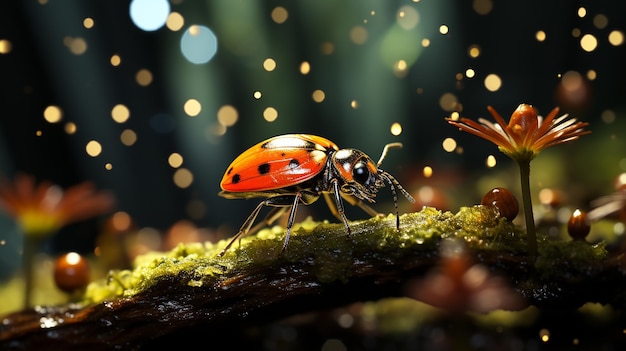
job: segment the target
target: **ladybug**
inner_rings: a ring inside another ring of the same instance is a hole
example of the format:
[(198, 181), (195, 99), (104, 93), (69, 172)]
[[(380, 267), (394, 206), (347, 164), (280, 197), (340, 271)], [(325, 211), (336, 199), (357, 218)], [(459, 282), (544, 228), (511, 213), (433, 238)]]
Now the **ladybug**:
[[(235, 235), (222, 251), (219, 256), (224, 254), (238, 238), (257, 231), (263, 226), (270, 225), (290, 208), (285, 237), (281, 253), (285, 250), (288, 244), (298, 205), (310, 205), (323, 196), (332, 213), (345, 224), (348, 237), (351, 231), (344, 209), (343, 200), (362, 209), (372, 216), (379, 216), (378, 212), (364, 202), (374, 203), (377, 190), (385, 186), (385, 182), (389, 184), (393, 195), (396, 212), (396, 226), (399, 231), (399, 221), (396, 188), (413, 204), (414, 199), (399, 183), (394, 177), (379, 167), (391, 147), (401, 147), (402, 143), (392, 143), (385, 145), (380, 160), (376, 163), (365, 153), (356, 149), (341, 149), (333, 142), (320, 136), (305, 134), (288, 134), (272, 137), (253, 146), (242, 153), (228, 167), (220, 183), (221, 189), (219, 196), (230, 199), (264, 198), (252, 212)], [(264, 206), (273, 207), (261, 224), (251, 230), (252, 226)]]

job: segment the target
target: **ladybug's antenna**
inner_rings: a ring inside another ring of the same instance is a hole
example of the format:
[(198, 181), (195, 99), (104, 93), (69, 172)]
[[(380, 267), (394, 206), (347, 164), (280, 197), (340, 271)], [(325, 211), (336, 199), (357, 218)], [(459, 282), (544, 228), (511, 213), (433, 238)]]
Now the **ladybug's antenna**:
[(395, 143), (390, 143), (385, 145), (384, 147), (381, 155), (380, 158), (377, 163), (377, 166), (380, 166), (385, 158), (390, 148), (400, 148), (402, 147), (402, 143), (398, 142), (393, 142)]

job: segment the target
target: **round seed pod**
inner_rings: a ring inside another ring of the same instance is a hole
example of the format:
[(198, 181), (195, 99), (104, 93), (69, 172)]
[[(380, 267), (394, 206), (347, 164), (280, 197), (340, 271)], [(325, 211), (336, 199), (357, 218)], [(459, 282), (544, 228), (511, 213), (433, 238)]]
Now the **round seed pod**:
[(508, 190), (505, 188), (497, 187), (492, 189), (485, 194), (482, 199), (481, 204), (487, 206), (493, 206), (497, 208), (501, 215), (511, 221), (518, 215), (519, 211), (519, 205), (517, 200), (515, 196)]
[(575, 240), (585, 240), (586, 236), (589, 234), (591, 226), (588, 218), (586, 212), (579, 209), (576, 209), (572, 214), (567, 224), (567, 229), (570, 236)]
[(54, 268), (54, 280), (58, 288), (64, 292), (71, 293), (84, 288), (87, 286), (90, 280), (90, 268), (87, 259), (75, 252), (70, 252), (61, 256), (56, 260)]

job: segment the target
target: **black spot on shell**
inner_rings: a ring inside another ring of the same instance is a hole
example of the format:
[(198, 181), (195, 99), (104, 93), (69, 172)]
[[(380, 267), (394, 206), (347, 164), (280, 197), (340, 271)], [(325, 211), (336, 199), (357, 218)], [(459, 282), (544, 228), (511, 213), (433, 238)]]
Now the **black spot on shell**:
[(270, 169), (270, 165), (267, 163), (263, 163), (258, 166), (258, 170), (259, 174), (263, 175), (269, 173)]
[(241, 179), (241, 176), (239, 174), (235, 174), (232, 178), (232, 183), (235, 184), (239, 183)]
[(295, 168), (299, 166), (300, 164), (298, 160), (296, 159), (292, 159), (289, 163), (289, 167), (291, 168)]

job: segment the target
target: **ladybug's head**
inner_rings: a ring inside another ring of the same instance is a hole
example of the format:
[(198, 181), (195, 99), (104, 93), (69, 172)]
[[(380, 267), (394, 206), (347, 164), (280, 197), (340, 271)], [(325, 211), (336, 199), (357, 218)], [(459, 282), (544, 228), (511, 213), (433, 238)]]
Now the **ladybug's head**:
[(341, 191), (354, 196), (360, 199), (373, 202), (379, 188), (384, 187), (384, 181), (380, 174), (376, 164), (371, 158), (361, 151), (354, 149), (341, 149), (334, 153), (333, 158), (334, 165), (342, 181), (341, 187)]

